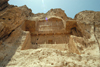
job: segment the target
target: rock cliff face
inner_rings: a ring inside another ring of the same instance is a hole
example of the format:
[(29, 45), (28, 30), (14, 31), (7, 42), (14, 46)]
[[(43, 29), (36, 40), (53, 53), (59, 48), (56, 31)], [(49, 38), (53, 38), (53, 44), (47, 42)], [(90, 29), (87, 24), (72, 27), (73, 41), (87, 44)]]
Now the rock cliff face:
[[(3, 0), (1, 1), (0, 2), (1, 4), (2, 2), (2, 6), (0, 8), (2, 8), (2, 10), (0, 12), (0, 67), (7, 65), (7, 64), (9, 61), (9, 60), (13, 55), (19, 46), (20, 45), (22, 45), (20, 49), (19, 47), (20, 50), (24, 49), (28, 49), (32, 47), (31, 41), (30, 32), (24, 31), (25, 29), (25, 18), (26, 20), (27, 16), (30, 16), (31, 12), (32, 11), (25, 6), (21, 7), (15, 7), (11, 5), (10, 6), (7, 1), (8, 0)], [(4, 8), (3, 8), (5, 4), (7, 4), (9, 5), (8, 7)]]
[(100, 67), (100, 38), (99, 34), (100, 30), (100, 12), (90, 11), (83, 11), (77, 14), (76, 14), (74, 19), (70, 18), (66, 15), (62, 9), (52, 9), (48, 11), (48, 12), (44, 14), (44, 13), (33, 14), (31, 10), (26, 5), (19, 7), (11, 5), (8, 4), (8, 0), (1, 0), (0, 3), (0, 67)]
[[(83, 27), (82, 29), (88, 33), (89, 33), (89, 35), (91, 35), (92, 36), (92, 33), (94, 36), (98, 44), (100, 49), (100, 36), (99, 36), (99, 31), (100, 31), (99, 29), (100, 29), (100, 12), (94, 12), (94, 11), (83, 11), (77, 14), (75, 17), (75, 19), (81, 21), (81, 24), (83, 24), (83, 25), (80, 25), (81, 27)], [(83, 25), (85, 25), (83, 26)], [(85, 26), (85, 27), (84, 27)], [(85, 35), (85, 34), (84, 34)], [(87, 34), (86, 34), (87, 35)]]
[[(0, 16), (0, 22), (2, 23), (0, 23), (2, 27), (0, 31), (1, 31), (0, 39), (1, 39), (7, 36), (8, 35), (17, 28), (24, 22), (25, 16), (22, 11), (18, 8), (14, 8), (10, 9), (6, 11), (1, 15)], [(20, 18), (20, 22), (19, 20)]]
[(8, 5), (8, 0), (1, 0), (0, 3), (0, 11), (1, 11), (7, 7), (8, 7), (9, 3)]

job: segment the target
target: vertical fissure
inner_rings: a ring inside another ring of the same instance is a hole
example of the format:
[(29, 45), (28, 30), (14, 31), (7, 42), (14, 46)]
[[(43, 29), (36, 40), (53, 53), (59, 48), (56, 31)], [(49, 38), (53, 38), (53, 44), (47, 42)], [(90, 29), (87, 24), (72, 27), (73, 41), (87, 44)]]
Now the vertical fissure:
[[(95, 33), (95, 22), (93, 23), (94, 27), (94, 35), (98, 44), (98, 47), (99, 45), (99, 41), (98, 40)], [(100, 51), (100, 47), (99, 47), (99, 51)]]

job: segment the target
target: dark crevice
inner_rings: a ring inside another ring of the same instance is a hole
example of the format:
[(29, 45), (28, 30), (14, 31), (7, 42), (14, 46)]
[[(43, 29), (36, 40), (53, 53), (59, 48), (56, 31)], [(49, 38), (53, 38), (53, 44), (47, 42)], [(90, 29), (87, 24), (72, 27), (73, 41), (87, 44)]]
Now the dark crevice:
[(72, 29), (71, 27), (71, 30), (75, 30), (77, 33), (76, 28), (77, 27), (73, 27)]
[[(5, 3), (4, 5), (2, 5), (0, 9), (0, 11), (4, 10), (7, 6), (8, 7), (8, 4), (9, 3)], [(7, 4), (7, 5), (5, 5), (5, 4)]]
[(94, 25), (94, 34), (95, 32), (95, 22), (93, 23)]
[(95, 31), (96, 30), (95, 27), (95, 22), (93, 23), (94, 27), (94, 35), (97, 41), (99, 47), (99, 51), (100, 49), (99, 42), (96, 36)]
[[(21, 25), (17, 27), (13, 30), (7, 35), (6, 35), (1, 38), (0, 39), (1, 40), (5, 41), (12, 33), (14, 31), (19, 27), (21, 26)], [(24, 23), (23, 21), (22, 25)]]
[(11, 31), (8, 35), (8, 38), (12, 33), (14, 31), (15, 31), (15, 29)]
[(3, 7), (5, 8), (0, 9), (1, 12), (3, 10), (7, 7), (9, 6), (7, 6)]
[(0, 4), (0, 7), (5, 4), (7, 4), (7, 2), (3, 2), (5, 3)]
[(4, 40), (8, 38), (8, 36), (6, 35), (4, 36), (2, 37), (4, 38), (0, 38), (0, 40), (4, 41)]
[(71, 28), (71, 34), (79, 37), (83, 37), (82, 32), (81, 34), (81, 30), (80, 32), (76, 27), (72, 27), (74, 28)]
[(6, 35), (2, 38), (0, 38), (0, 40), (3, 40), (4, 41), (10, 36), (13, 31), (15, 31), (15, 29), (13, 30), (7, 35)]
[(0, 32), (1, 33), (4, 29), (4, 27)]
[(63, 18), (62, 16), (61, 18)]

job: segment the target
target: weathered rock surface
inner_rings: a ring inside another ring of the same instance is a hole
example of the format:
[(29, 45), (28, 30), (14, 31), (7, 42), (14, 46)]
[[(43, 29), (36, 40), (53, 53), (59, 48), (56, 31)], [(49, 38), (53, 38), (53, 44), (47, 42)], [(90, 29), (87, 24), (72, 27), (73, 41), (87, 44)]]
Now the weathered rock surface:
[(20, 9), (25, 13), (26, 17), (33, 16), (35, 14), (33, 14), (31, 9), (30, 9), (25, 5), (18, 8)]
[[(92, 37), (93, 35), (95, 38), (97, 43), (98, 43), (100, 49), (100, 38), (99, 34), (100, 24), (100, 12), (88, 11), (83, 11), (81, 12), (77, 14), (76, 13), (75, 19), (81, 22), (79, 24), (80, 28), (81, 28), (86, 32)], [(87, 38), (88, 35), (85, 33), (84, 34)]]
[(2, 28), (0, 30), (0, 39), (1, 39), (7, 36), (12, 32), (14, 32), (12, 31), (19, 27), (23, 22), (24, 24), (25, 15), (23, 14), (23, 10), (22, 12), (19, 8), (13, 8), (11, 9), (10, 9), (6, 11), (1, 15), (0, 16), (0, 26), (2, 26)]
[[(21, 7), (17, 8), (19, 7), (14, 7), (8, 10), (7, 10), (2, 14), (0, 14), (0, 27), (1, 25), (0, 32), (0, 39), (1, 39), (7, 36), (17, 28), (24, 24), (24, 22), (26, 18), (26, 16), (31, 14), (31, 10), (26, 7), (27, 6), (23, 6)], [(27, 11), (26, 12), (26, 10), (27, 10)]]
[[(100, 65), (100, 38), (99, 34), (100, 30), (99, 31), (100, 24), (100, 12), (88, 11), (83, 11), (77, 14), (76, 15), (74, 19), (69, 18), (64, 12), (63, 10), (59, 9), (52, 9), (46, 13), (45, 14), (43, 13), (33, 14), (31, 10), (25, 5), (21, 7), (15, 7), (8, 4), (8, 0), (1, 0), (0, 3), (0, 47), (0, 67), (99, 67)], [(9, 5), (7, 8), (7, 4)]]
[(67, 20), (67, 16), (62, 9), (53, 9), (49, 10), (46, 14), (49, 16), (57, 16), (63, 19), (63, 20)]
[[(23, 49), (28, 49), (32, 47), (30, 33), (26, 31), (22, 31), (25, 30), (25, 19), (27, 18), (27, 14), (28, 16), (31, 12), (32, 11), (28, 9), (26, 8), (28, 7), (24, 7), (24, 9), (20, 7), (14, 7), (7, 9), (7, 8), (0, 12), (0, 67), (4, 66), (3, 67), (7, 65), (7, 64), (10, 60), (10, 59), (14, 54), (19, 46), (20, 45), (21, 45), (20, 50)], [(29, 10), (29, 13), (25, 12), (27, 10), (27, 11)]]
[(42, 67), (40, 66), (45, 67), (98, 67), (100, 66), (99, 62), (100, 58), (97, 56), (87, 56), (75, 54), (68, 53), (67, 51), (62, 51), (54, 49), (46, 48), (42, 48), (38, 49), (34, 49), (36, 50), (32, 49), (24, 51), (19, 51), (21, 50), (16, 51), (15, 55), (11, 58), (11, 60), (7, 65), (7, 67), (17, 67), (15, 66), (22, 67)]
[(9, 4), (8, 3), (9, 0), (0, 0), (0, 11), (1, 11), (6, 8)]
[[(32, 34), (36, 32), (38, 35), (38, 33), (43, 34), (43, 33), (38, 31), (38, 29), (42, 31), (44, 31), (49, 34), (52, 33), (56, 33), (54, 34), (58, 33), (57, 34), (64, 32), (65, 33), (66, 32), (67, 33), (65, 29), (66, 25), (67, 27), (66, 22), (67, 20), (71, 20), (71, 18), (67, 17), (63, 10), (59, 9), (52, 9), (50, 10), (46, 13), (45, 14), (43, 13), (34, 14), (34, 15), (27, 18), (26, 22), (25, 22), (27, 26), (26, 25), (26, 30), (31, 32)], [(49, 30), (48, 31), (48, 32), (45, 31)], [(60, 30), (61, 29), (63, 30)]]

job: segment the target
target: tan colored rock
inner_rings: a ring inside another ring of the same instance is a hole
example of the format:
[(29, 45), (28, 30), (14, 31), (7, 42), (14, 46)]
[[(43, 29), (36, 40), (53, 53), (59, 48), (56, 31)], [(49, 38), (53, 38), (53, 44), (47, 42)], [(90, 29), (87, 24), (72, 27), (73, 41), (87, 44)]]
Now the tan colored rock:
[(67, 33), (65, 27), (66, 27), (66, 23), (62, 18), (54, 16), (49, 16), (47, 20), (43, 19), (38, 19), (40, 18), (36, 19), (35, 17), (32, 17), (25, 21), (25, 22), (27, 26), (26, 27), (27, 31), (30, 31), (32, 35), (33, 34), (54, 34)]
[(18, 8), (21, 9), (24, 13), (26, 16), (27, 17), (33, 16), (35, 14), (33, 14), (31, 9), (30, 9), (25, 5)]
[[(24, 9), (17, 7), (15, 7), (11, 8), (10, 6), (4, 10), (0, 12), (0, 40), (2, 40), (2, 45), (0, 47), (0, 67), (7, 65), (7, 64), (10, 60), (11, 58), (14, 54), (17, 49), (19, 50), (23, 49), (27, 49), (31, 48), (32, 44), (31, 46), (31, 37), (29, 41), (29, 39), (26, 39), (31, 35), (29, 34), (28, 33), (23, 31), (24, 29), (25, 31), (25, 23), (24, 23), (27, 16), (28, 15), (32, 12), (30, 10), (29, 13), (26, 14), (25, 11), (26, 9), (28, 12), (28, 8), (27, 10), (25, 6)], [(21, 38), (25, 36), (26, 38), (23, 40), (23, 38)], [(30, 35), (27, 37), (27, 35), (24, 34), (26, 34)], [(19, 46), (21, 46), (21, 48), (20, 48), (18, 49)], [(29, 46), (25, 46), (26, 45), (30, 45)], [(22, 48), (22, 46), (24, 46), (26, 47), (24, 47)]]
[[(13, 31), (9, 37), (4, 41), (6, 44), (10, 45), (11, 46), (16, 44), (14, 44), (20, 36), (22, 36), (23, 30), (20, 29), (22, 28), (17, 28), (17, 29)], [(19, 45), (19, 44), (18, 43), (18, 45)]]
[(30, 32), (28, 31), (24, 32), (26, 33), (25, 37), (22, 38), (26, 40), (23, 40), (24, 42), (23, 41), (21, 50), (29, 49), (32, 48), (31, 39)]
[(80, 37), (78, 37), (71, 35), (69, 39), (69, 43), (68, 46), (69, 52), (74, 53), (81, 55), (95, 55), (99, 56), (99, 50), (98, 43), (94, 40), (93, 39), (93, 35), (91, 39), (90, 37), (90, 40), (85, 40), (84, 38)]
[(53, 9), (49, 10), (46, 14), (48, 16), (57, 16), (63, 19), (63, 20), (67, 20), (67, 16), (62, 9), (58, 8), (60, 9)]
[(21, 67), (33, 67), (31, 66), (36, 67), (42, 67), (40, 66), (45, 67), (85, 67), (83, 66), (88, 67), (96, 67), (100, 66), (99, 62), (100, 58), (99, 57), (94, 55), (93, 56), (89, 56), (85, 55), (87, 56), (82, 55), (67, 53), (66, 51), (62, 51), (54, 49), (48, 48), (38, 48), (40, 49), (36, 49), (34, 50), (32, 49), (28, 50), (16, 51), (16, 52), (11, 59), (11, 60), (7, 65), (6, 67), (13, 67), (11, 66), (16, 67), (16, 66)]
[(1, 28), (0, 26), (1, 29), (0, 30), (1, 32), (0, 35), (1, 33), (0, 38), (1, 39), (6, 36), (7, 36), (17, 28), (23, 24), (25, 20), (25, 18), (26, 18), (24, 13), (23, 12), (23, 11), (16, 7), (15, 7), (13, 8), (12, 8), (6, 11), (2, 14), (0, 16), (0, 24)]
[[(0, 67), (21, 67), (32, 67), (30, 66), (39, 67), (71, 67), (78, 67), (82, 66), (91, 67), (95, 67), (100, 66), (99, 61), (99, 46), (98, 48), (99, 42), (99, 26), (100, 16), (100, 12), (88, 11), (83, 11), (77, 14), (74, 19), (67, 17), (63, 10), (59, 9), (52, 9), (48, 11), (48, 12), (44, 14), (44, 13), (33, 14), (31, 10), (26, 5), (21, 7), (8, 6), (4, 11), (3, 9), (4, 7), (2, 8), (1, 5), (0, 6), (2, 9), (2, 11), (0, 11), (0, 44), (2, 44), (0, 47)], [(7, 1), (5, 0), (6, 5), (7, 3)], [(31, 43), (32, 41), (32, 45)]]
[(36, 26), (36, 22), (34, 21), (26, 20), (25, 23), (26, 27), (25, 25), (26, 31), (30, 31), (30, 33), (37, 31), (34, 29), (36, 29), (35, 24)]
[(49, 10), (47, 13), (43, 14), (45, 13), (39, 13), (35, 14), (27, 19), (30, 20), (38, 20), (36, 21), (42, 20), (46, 20), (46, 18), (49, 19), (47, 18), (53, 17), (57, 18), (58, 17), (64, 20), (65, 21), (72, 18), (67, 17), (67, 16), (64, 11), (65, 10), (59, 9), (53, 9)]
[[(80, 55), (81, 53), (77, 46), (78, 45), (75, 40), (77, 38), (74, 36), (70, 36), (69, 41), (68, 48), (71, 53), (75, 53)], [(82, 46), (80, 44), (80, 49), (83, 50)], [(78, 37), (78, 39), (79, 39), (79, 38)], [(82, 41), (82, 40), (81, 39), (81, 41)]]
[(72, 31), (72, 28), (76, 28), (77, 24), (77, 21), (75, 20), (69, 20), (67, 21), (66, 22), (66, 30), (70, 33), (72, 33), (71, 29)]
[[(79, 24), (80, 28), (82, 28), (86, 33), (87, 31), (88, 35), (90, 35), (94, 34), (95, 37), (98, 43), (100, 49), (100, 40), (99, 33), (99, 29), (100, 25), (99, 27), (100, 23), (100, 18), (99, 20), (100, 16), (100, 12), (98, 11), (99, 12), (91, 11), (83, 11), (81, 12), (77, 14), (76, 13), (75, 19), (78, 20), (79, 20)], [(85, 32), (84, 35), (86, 36)], [(92, 31), (94, 32), (91, 32)]]

